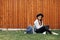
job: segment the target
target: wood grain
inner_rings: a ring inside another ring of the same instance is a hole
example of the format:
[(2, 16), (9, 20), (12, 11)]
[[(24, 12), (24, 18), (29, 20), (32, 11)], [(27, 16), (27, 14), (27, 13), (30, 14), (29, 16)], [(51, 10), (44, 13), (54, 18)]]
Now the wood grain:
[(36, 15), (39, 13), (43, 13), (44, 17), (43, 19), (44, 21), (45, 26), (46, 25), (50, 25), (50, 28), (55, 29), (60, 29), (59, 25), (60, 27), (60, 0), (0, 0), (0, 28), (26, 28), (29, 24), (33, 25), (35, 18), (36, 20)]

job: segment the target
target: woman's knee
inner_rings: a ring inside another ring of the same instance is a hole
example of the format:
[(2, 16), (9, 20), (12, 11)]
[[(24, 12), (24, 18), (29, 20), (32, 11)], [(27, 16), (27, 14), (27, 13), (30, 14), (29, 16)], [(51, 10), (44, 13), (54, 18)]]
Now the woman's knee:
[(47, 25), (43, 26), (47, 29), (49, 29), (49, 25)]

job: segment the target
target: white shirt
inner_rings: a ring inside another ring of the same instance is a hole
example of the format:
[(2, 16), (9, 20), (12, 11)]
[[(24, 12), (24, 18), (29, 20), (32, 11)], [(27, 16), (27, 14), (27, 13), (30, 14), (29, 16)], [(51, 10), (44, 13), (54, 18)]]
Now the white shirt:
[(36, 29), (38, 29), (42, 27), (43, 27), (43, 22), (42, 20), (42, 25), (39, 25), (38, 19), (37, 18), (34, 22), (34, 24), (36, 27)]

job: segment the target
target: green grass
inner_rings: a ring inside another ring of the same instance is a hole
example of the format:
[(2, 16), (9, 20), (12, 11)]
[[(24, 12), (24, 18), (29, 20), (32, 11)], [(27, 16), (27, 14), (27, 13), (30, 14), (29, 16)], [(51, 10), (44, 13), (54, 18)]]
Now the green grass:
[(53, 31), (56, 32), (58, 32), (59, 33), (58, 37), (57, 35), (53, 35), (47, 34), (48, 35), (38, 34), (24, 34), (24, 31), (0, 31), (0, 40), (60, 40), (60, 34), (60, 30), (55, 31), (57, 30)]

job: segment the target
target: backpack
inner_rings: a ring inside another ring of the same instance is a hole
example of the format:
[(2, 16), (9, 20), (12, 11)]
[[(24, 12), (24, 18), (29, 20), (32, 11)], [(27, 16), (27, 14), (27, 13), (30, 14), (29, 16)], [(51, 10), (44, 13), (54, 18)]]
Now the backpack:
[(33, 34), (33, 30), (32, 26), (28, 26), (26, 32), (28, 34)]

